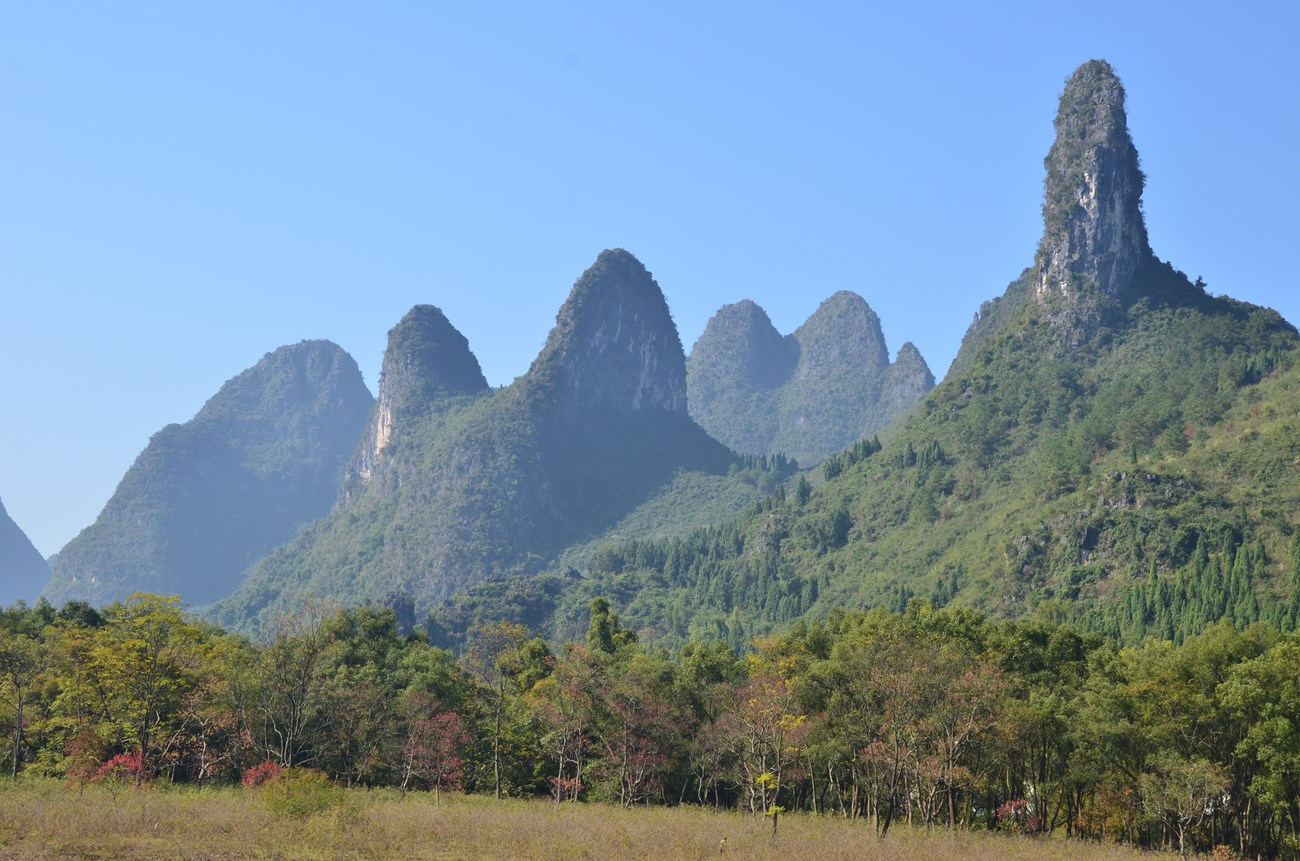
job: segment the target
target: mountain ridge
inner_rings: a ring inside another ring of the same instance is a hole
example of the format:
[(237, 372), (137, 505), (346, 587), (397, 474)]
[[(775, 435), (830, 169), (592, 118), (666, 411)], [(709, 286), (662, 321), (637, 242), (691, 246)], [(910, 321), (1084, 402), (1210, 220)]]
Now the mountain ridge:
[[(445, 400), (445, 407), (422, 414), (376, 458), (375, 474), (385, 480), (351, 487), (336, 510), (258, 564), (247, 584), (213, 611), (224, 624), (243, 626), (296, 606), (310, 593), (345, 601), (397, 601), (427, 611), (462, 587), (516, 573), (537, 572), (567, 548), (602, 534), (687, 474), (706, 484), (705, 498), (685, 505), (691, 514), (675, 515), (694, 525), (698, 514), (721, 505), (729, 517), (757, 498), (763, 478), (737, 478), (738, 458), (696, 425), (686, 412), (685, 357), (663, 295), (650, 273), (628, 251), (604, 250), (578, 279), (557, 314), (555, 326), (528, 372), (506, 388)], [(750, 490), (728, 504), (733, 485), (747, 481)]]

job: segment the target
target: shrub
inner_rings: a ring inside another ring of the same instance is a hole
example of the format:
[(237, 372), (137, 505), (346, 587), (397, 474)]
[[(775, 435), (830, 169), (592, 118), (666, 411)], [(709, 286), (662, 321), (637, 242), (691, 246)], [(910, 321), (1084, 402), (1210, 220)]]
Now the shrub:
[(89, 781), (93, 783), (139, 783), (149, 780), (151, 776), (145, 771), (145, 765), (142, 751), (135, 751), (116, 755), (100, 765)]
[(266, 781), (261, 788), (262, 797), (266, 805), (275, 813), (302, 818), (325, 812), (342, 804), (345, 792), (324, 773), (313, 769), (297, 768), (282, 769), (275, 777)]

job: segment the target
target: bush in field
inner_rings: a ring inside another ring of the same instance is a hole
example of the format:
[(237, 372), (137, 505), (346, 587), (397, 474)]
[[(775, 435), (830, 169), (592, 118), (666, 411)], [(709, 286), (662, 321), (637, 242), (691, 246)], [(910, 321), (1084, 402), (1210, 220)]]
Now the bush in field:
[(263, 784), (261, 788), (263, 801), (275, 813), (297, 817), (305, 817), (326, 812), (342, 804), (345, 792), (322, 772), (313, 769), (290, 768), (281, 770), (277, 775)]
[(103, 758), (105, 745), (100, 736), (91, 730), (82, 730), (66, 743), (64, 750), (65, 756), (64, 764), (67, 785), (82, 789), (88, 783), (95, 779)]

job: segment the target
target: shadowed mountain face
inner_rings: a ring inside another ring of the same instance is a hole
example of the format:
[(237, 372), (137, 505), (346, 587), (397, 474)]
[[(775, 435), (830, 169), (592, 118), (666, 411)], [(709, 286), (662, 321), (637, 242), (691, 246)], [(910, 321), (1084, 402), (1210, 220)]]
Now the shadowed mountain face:
[(714, 315), (694, 347), (687, 367), (691, 414), (711, 434), (737, 451), (749, 454), (785, 454), (806, 466), (814, 465), (871, 434), (914, 405), (935, 383), (916, 347), (906, 343), (891, 366), (878, 317), (860, 296), (843, 290), (828, 298), (794, 334), (782, 338), (761, 308), (749, 300), (723, 307)]
[(55, 604), (74, 598), (102, 605), (137, 591), (179, 595), (198, 606), (226, 596), (242, 582), (246, 567), (331, 509), (348, 456), (352, 453), (374, 402), (353, 359), (336, 345), (323, 341), (308, 341), (276, 350), (223, 386), (189, 423), (168, 426), (155, 434), (120, 483), (97, 520), (60, 551), (45, 596)]
[[(624, 250), (604, 251), (574, 286), (545, 345), (527, 373), (506, 389), (487, 391), (466, 343), (435, 308), (416, 308), (391, 332), (378, 405), (358, 452), (339, 508), (258, 566), (246, 587), (216, 609), (218, 619), (235, 626), (293, 607), (308, 593), (345, 602), (402, 598), (425, 610), (464, 586), (505, 575), (537, 571), (568, 547), (603, 534), (686, 472), (725, 483), (736, 458), (691, 421), (686, 412), (685, 358), (660, 288), (639, 261)], [(675, 515), (683, 529), (701, 525), (693, 500), (681, 500)], [(439, 348), (411, 350), (412, 331), (421, 344), (436, 343)]]
[(19, 600), (34, 602), (50, 577), (50, 567), (27, 536), (8, 514), (0, 502), (0, 606), (11, 604)]

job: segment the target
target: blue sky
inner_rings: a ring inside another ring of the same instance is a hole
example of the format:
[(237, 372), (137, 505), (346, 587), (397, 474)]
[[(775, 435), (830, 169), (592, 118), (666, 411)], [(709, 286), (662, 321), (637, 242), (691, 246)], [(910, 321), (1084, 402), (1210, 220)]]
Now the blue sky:
[(1130, 124), (1148, 179), (1145, 208), (1154, 251), (1219, 292), (1273, 307), (1300, 323), (1294, 252), (1300, 228), (1298, 5), (1140, 2), (1034, 3), (329, 3), (0, 3), (0, 362), (6, 370), (0, 438), (0, 499), (46, 555), (91, 523), (152, 432), (191, 417), (222, 384), (278, 345), (327, 337), (351, 352), (374, 391), (387, 331), (413, 303), (436, 303), (468, 338), (491, 383), (506, 384), (529, 367), (572, 283), (602, 248), (621, 246), (638, 255), (663, 287), (688, 350), (718, 306), (750, 297), (789, 333), (837, 289), (860, 292), (880, 315), (891, 351), (912, 340), (941, 378), (980, 302), (996, 295), (1030, 262), (1039, 236), (1042, 169), (1062, 82), (1081, 61), (1107, 58), (1128, 88)]

